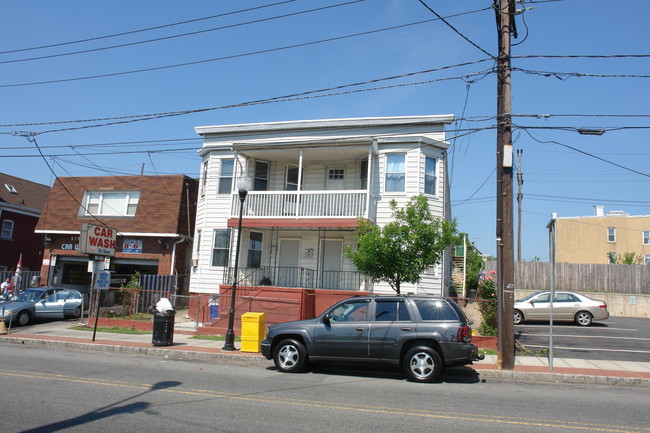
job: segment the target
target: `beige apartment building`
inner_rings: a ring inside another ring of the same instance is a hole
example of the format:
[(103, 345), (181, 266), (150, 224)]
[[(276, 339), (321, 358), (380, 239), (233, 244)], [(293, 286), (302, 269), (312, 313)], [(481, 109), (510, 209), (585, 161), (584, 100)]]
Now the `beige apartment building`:
[(595, 212), (593, 216), (573, 217), (557, 217), (556, 222), (556, 262), (595, 264), (605, 264), (621, 258), (627, 253), (634, 253), (642, 258), (642, 264), (650, 265), (650, 215), (630, 215), (622, 211), (610, 211), (604, 214), (604, 206), (594, 206)]

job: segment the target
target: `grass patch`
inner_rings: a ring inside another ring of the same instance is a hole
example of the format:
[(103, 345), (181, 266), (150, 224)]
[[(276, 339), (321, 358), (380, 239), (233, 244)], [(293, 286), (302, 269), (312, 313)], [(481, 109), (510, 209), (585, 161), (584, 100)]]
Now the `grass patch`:
[[(225, 336), (221, 335), (202, 335), (198, 334), (200, 335), (195, 335), (189, 338), (194, 339), (202, 340), (221, 341), (225, 341)], [(241, 338), (236, 336), (234, 340), (240, 342)]]
[(478, 353), (484, 355), (497, 355), (497, 351), (489, 349), (480, 349), (479, 347)]
[[(138, 335), (151, 334), (151, 332), (139, 330), (138, 329), (122, 327), (97, 327), (98, 332), (112, 333), (125, 334), (133, 334)], [(69, 329), (77, 330), (88, 331), (94, 331), (94, 328), (89, 326), (74, 326)]]

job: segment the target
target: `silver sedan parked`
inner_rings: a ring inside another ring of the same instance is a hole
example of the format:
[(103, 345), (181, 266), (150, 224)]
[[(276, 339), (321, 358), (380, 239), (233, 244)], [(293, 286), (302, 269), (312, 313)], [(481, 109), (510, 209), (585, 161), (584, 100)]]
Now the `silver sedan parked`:
[[(573, 321), (576, 325), (583, 326), (590, 326), (593, 321), (602, 320), (606, 320), (609, 316), (606, 303), (601, 300), (594, 300), (582, 294), (572, 292), (560, 291), (556, 291), (553, 301), (553, 321)], [(545, 291), (535, 293), (515, 302), (514, 307), (514, 324), (520, 324), (525, 321), (538, 320), (550, 320), (551, 305), (549, 291)]]
[(8, 323), (23, 326), (27, 325), (35, 319), (58, 318), (77, 318), (81, 316), (82, 297), (81, 293), (76, 290), (68, 289), (61, 287), (37, 287), (28, 289), (20, 293), (15, 299), (3, 302), (0, 302), (0, 309), (1, 319)]

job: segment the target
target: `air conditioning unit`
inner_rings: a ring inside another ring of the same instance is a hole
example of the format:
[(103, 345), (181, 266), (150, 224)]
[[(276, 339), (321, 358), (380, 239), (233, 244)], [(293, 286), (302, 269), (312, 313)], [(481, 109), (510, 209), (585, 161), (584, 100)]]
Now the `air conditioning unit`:
[(197, 267), (199, 264), (199, 259), (192, 259), (192, 265), (193, 267)]

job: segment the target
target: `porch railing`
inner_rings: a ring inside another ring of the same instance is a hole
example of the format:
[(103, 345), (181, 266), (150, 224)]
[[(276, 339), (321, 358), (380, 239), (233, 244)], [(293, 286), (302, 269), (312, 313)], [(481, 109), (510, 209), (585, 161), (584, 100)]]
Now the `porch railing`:
[[(243, 216), (248, 217), (353, 217), (366, 216), (367, 200), (367, 191), (344, 191), (338, 190), (336, 191), (320, 191), (316, 192), (302, 191), (250, 191), (246, 199)], [(240, 205), (239, 197), (235, 194), (232, 199), (231, 214), (238, 218)]]
[[(319, 276), (316, 270), (300, 267), (262, 267), (258, 268), (239, 268), (238, 284), (248, 286), (258, 286), (262, 285), (297, 288), (341, 290), (350, 290), (354, 291), (363, 290), (370, 291), (370, 280), (365, 276), (355, 271), (322, 271)], [(234, 268), (228, 268), (224, 275), (224, 284), (233, 284)]]

